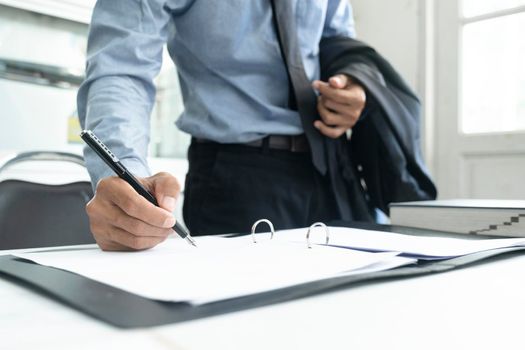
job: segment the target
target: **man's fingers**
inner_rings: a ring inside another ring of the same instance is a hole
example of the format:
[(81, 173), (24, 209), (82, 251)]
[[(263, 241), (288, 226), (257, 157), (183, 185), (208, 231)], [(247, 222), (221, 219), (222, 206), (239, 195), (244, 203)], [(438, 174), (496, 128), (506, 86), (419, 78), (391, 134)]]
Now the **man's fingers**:
[(99, 218), (96, 220), (94, 219), (90, 222), (103, 222), (109, 225), (118, 227), (134, 235), (141, 236), (146, 236), (167, 237), (171, 232), (171, 228), (162, 228), (151, 225), (148, 223), (128, 215), (118, 206), (109, 202), (103, 202), (96, 206), (87, 205), (87, 208), (89, 216), (95, 218)]
[(128, 184), (124, 181), (118, 178), (115, 178), (111, 181), (107, 181), (107, 183), (99, 183), (97, 190), (109, 197), (110, 202), (114, 203), (128, 215), (154, 226), (161, 228), (167, 228), (171, 227), (176, 223), (172, 213), (164, 209), (157, 207), (140, 195)]
[(168, 173), (164, 172), (160, 172), (149, 178), (144, 180), (148, 182), (148, 183), (160, 206), (172, 213), (175, 210), (176, 202), (180, 192), (180, 186), (178, 182), (175, 177)]
[(130, 248), (120, 244), (104, 239), (99, 239), (95, 238), (96, 242), (103, 251), (128, 251), (131, 249)]
[[(89, 218), (90, 228), (96, 241), (103, 250), (139, 250), (151, 248), (165, 240), (171, 232), (171, 228), (176, 223), (172, 213), (151, 203), (135, 191), (128, 183), (117, 177), (108, 177), (101, 180), (97, 185), (95, 195), (85, 207)], [(148, 180), (140, 179), (150, 192), (154, 188)], [(171, 195), (178, 192), (178, 185), (172, 192), (166, 188), (161, 189)], [(171, 181), (159, 181), (168, 183)]]
[(111, 242), (116, 243), (135, 250), (142, 250), (151, 248), (164, 241), (168, 237), (142, 236), (137, 236), (130, 233), (118, 227), (114, 226), (108, 229), (107, 236)]
[(361, 85), (357, 84), (350, 84), (346, 90), (345, 88), (345, 90), (350, 101), (349, 102), (350, 105), (358, 108), (363, 109), (366, 103), (366, 93), (364, 89)]
[(333, 112), (326, 108), (325, 104), (323, 102), (321, 97), (319, 97), (318, 103), (317, 105), (318, 111), (321, 117), (321, 118), (325, 124), (333, 127), (334, 126), (345, 126), (348, 128), (350, 127), (349, 124), (348, 120), (343, 116)]
[(334, 99), (336, 101), (340, 103), (346, 103), (346, 99), (344, 97), (344, 93), (343, 95), (344, 89), (340, 89), (332, 87), (329, 83), (317, 80), (313, 82), (313, 86), (320, 94), (326, 98)]
[(339, 74), (334, 76), (329, 79), (329, 84), (334, 88), (341, 89), (346, 87), (351, 80), (347, 75), (343, 74)]
[(330, 84), (324, 82), (316, 81), (317, 84), (314, 85), (323, 97), (327, 98), (339, 103), (349, 105), (353, 102), (355, 98), (353, 90), (343, 89), (339, 89), (331, 87)]
[(114, 214), (115, 220), (109, 223), (130, 233), (136, 236), (167, 237), (172, 231), (171, 227), (167, 228), (163, 228), (151, 225), (148, 223), (138, 219), (125, 214), (119, 207), (114, 207), (113, 209), (116, 213)]
[(176, 221), (172, 213), (164, 209), (154, 205), (138, 194), (134, 194), (116, 204), (126, 213), (126, 214), (137, 219), (148, 223), (151, 225), (161, 228), (169, 228), (175, 225)]
[(334, 87), (334, 83), (330, 82), (328, 83), (317, 80), (313, 83), (313, 87), (327, 100), (331, 100), (335, 102), (340, 104), (353, 106), (359, 108), (364, 108), (366, 101), (366, 93), (364, 89), (361, 85), (352, 82), (350, 78), (347, 79), (350, 79), (346, 87), (341, 89)]
[(348, 128), (345, 126), (339, 126), (335, 127), (329, 126), (322, 122), (322, 121), (316, 120), (318, 121), (314, 122), (314, 126), (324, 135), (331, 138), (337, 138), (344, 134)]
[(319, 104), (323, 106), (326, 109), (337, 114), (341, 115), (345, 118), (347, 125), (350, 120), (352, 127), (359, 117), (363, 109), (364, 108), (357, 108), (353, 106), (346, 105), (335, 102), (331, 100), (320, 97), (319, 100)]

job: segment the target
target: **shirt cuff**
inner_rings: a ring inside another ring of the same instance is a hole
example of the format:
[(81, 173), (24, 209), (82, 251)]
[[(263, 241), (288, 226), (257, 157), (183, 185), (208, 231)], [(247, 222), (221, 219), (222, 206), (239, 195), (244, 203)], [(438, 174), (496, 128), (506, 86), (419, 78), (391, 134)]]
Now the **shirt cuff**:
[[(91, 151), (85, 151), (85, 159), (87, 168), (90, 176), (94, 193), (100, 180), (107, 177), (116, 176), (116, 173), (101, 159)], [(134, 176), (139, 178), (152, 176), (147, 164), (141, 160), (132, 158), (127, 158), (125, 159), (120, 159), (120, 161)]]

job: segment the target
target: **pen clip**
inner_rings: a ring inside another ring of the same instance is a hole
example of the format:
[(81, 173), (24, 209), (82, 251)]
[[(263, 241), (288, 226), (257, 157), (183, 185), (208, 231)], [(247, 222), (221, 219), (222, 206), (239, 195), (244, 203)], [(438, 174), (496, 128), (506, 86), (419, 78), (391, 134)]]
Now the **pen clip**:
[(109, 166), (119, 175), (125, 174), (125, 169), (121, 164), (120, 166), (120, 161), (108, 148), (91, 130), (83, 130), (80, 135), (80, 136), (92, 150), (100, 156), (105, 163)]

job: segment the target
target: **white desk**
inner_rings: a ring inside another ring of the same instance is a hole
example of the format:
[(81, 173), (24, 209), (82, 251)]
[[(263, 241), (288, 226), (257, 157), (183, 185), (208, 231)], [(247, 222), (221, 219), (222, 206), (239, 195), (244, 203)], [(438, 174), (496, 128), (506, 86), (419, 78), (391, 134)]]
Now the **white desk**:
[(432, 349), (524, 349), (525, 281), (525, 254), (516, 257), (435, 275), (371, 284), (286, 303), (178, 324), (139, 330), (120, 330), (102, 323), (36, 293), (0, 278), (0, 349), (9, 349), (192, 349)]

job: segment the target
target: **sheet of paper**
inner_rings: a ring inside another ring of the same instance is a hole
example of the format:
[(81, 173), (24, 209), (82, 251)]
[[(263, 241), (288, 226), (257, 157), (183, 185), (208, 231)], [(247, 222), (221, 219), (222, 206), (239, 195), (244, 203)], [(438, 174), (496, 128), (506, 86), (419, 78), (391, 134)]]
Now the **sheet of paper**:
[(67, 251), (54, 251), (17, 254), (17, 256), (44, 265), (66, 270), (147, 298), (166, 301), (184, 301), (200, 304), (247, 295), (331, 277), (342, 274), (368, 272), (372, 269), (387, 269), (414, 262), (414, 260), (400, 257), (395, 253), (370, 253), (318, 245), (309, 250), (304, 243), (272, 241), (268, 240), (255, 243), (245, 237), (235, 238), (197, 237), (198, 248), (192, 247), (180, 239), (169, 239), (162, 244), (150, 250), (138, 252), (102, 252), (98, 248)]
[(51, 251), (55, 251), (73, 249), (95, 248), (98, 245), (94, 244), (85, 244), (81, 245), (58, 246), (50, 247), (46, 247), (26, 248), (16, 249), (0, 250), (0, 256), (9, 255), (14, 255), (23, 253), (36, 252)]
[[(446, 259), (494, 249), (525, 245), (525, 239), (521, 238), (482, 239), (478, 240), (467, 239), (415, 236), (387, 232), (338, 227), (329, 227), (329, 245), (377, 252), (386, 251), (402, 253), (406, 256), (422, 259)], [(277, 231), (273, 239), (299, 243), (305, 242), (307, 229), (300, 229)], [(324, 244), (325, 233), (323, 228), (318, 227), (313, 229), (311, 233), (311, 241), (318, 244)], [(269, 234), (257, 234), (257, 240), (269, 239)]]

